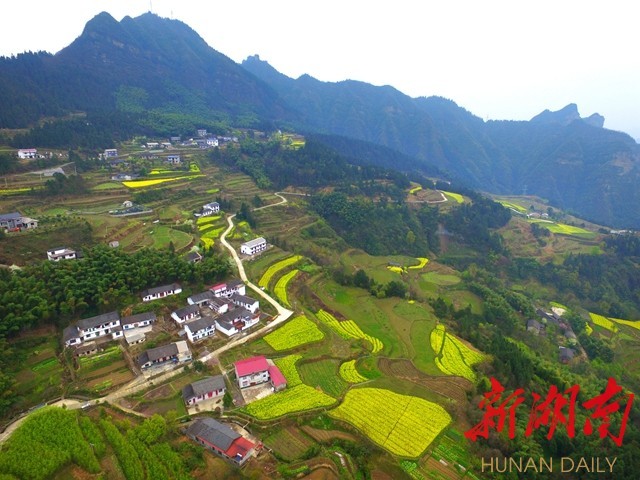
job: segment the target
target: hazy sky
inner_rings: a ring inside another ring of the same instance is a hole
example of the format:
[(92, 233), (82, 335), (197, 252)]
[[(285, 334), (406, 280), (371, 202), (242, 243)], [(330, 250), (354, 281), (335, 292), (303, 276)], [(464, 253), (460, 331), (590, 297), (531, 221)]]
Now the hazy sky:
[(640, 140), (640, 63), (638, 59), (638, 5), (634, 1), (514, 0), (386, 1), (336, 0), (235, 0), (230, 2), (183, 0), (21, 0), (4, 4), (0, 34), (0, 56), (28, 51), (44, 50), (55, 53), (81, 34), (84, 24), (101, 11), (107, 11), (118, 20), (148, 11), (181, 20), (193, 28), (214, 48), (238, 62), (253, 54), (258, 54), (282, 73), (295, 78), (305, 72), (325, 82), (352, 79), (379, 85), (391, 85), (412, 97), (438, 95), (449, 98), (478, 116), (487, 119), (528, 119), (545, 109), (557, 110), (569, 103), (577, 103), (582, 117), (597, 112), (606, 117), (605, 127), (626, 132)]

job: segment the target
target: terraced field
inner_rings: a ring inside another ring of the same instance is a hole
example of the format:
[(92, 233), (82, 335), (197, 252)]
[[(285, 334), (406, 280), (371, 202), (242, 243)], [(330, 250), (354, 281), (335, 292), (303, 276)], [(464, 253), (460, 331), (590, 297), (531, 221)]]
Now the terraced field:
[(452, 421), (451, 417), (444, 408), (432, 402), (416, 397), (398, 394), (389, 390), (374, 388), (356, 388), (348, 391), (342, 404), (328, 413), (331, 417), (345, 421), (355, 427), (374, 442), (394, 455), (413, 458), (419, 457), (447, 425)]
[(471, 367), (482, 362), (485, 358), (482, 354), (472, 349), (451, 334), (446, 333), (444, 325), (439, 325), (432, 331), (430, 339), (432, 349), (439, 355), (436, 358), (436, 364), (443, 373), (450, 375), (457, 375), (474, 382), (476, 378), (476, 374)]
[(260, 287), (268, 288), (272, 278), (280, 271), (285, 269), (290, 266), (293, 265), (302, 259), (302, 256), (298, 255), (294, 255), (279, 261), (270, 266), (260, 279), (258, 283)]
[(320, 330), (316, 324), (303, 315), (291, 319), (281, 327), (265, 336), (264, 339), (274, 350), (280, 351), (292, 349), (305, 344), (322, 340), (325, 334)]
[(341, 336), (346, 339), (363, 339), (369, 342), (372, 347), (372, 353), (377, 353), (381, 351), (385, 345), (377, 338), (364, 333), (356, 323), (351, 320), (343, 321), (338, 321), (333, 315), (323, 310), (319, 310), (316, 315), (319, 319)]

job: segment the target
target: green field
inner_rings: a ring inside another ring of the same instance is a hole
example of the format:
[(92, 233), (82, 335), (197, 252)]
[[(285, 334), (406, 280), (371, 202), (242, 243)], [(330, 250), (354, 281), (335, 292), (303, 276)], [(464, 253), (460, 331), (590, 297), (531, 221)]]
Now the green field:
[(300, 271), (295, 269), (281, 276), (278, 280), (274, 288), (274, 293), (280, 302), (287, 308), (292, 308), (288, 297), (287, 290), (287, 286)]
[(436, 364), (443, 373), (450, 375), (455, 375), (463, 377), (473, 382), (476, 380), (476, 375), (472, 368), (475, 365), (485, 360), (484, 355), (469, 347), (457, 338), (446, 331), (444, 325), (439, 325), (431, 331), (430, 341), (433, 351), (437, 353)]
[(337, 401), (332, 397), (327, 395), (305, 384), (300, 384), (293, 387), (288, 387), (284, 390), (249, 404), (240, 410), (260, 420), (268, 420), (277, 418), (286, 415), (314, 409), (333, 405)]
[(356, 388), (348, 391), (342, 404), (328, 413), (336, 419), (345, 421), (354, 426), (375, 443), (393, 454), (405, 457), (415, 458), (421, 455), (446, 426), (452, 421), (451, 417), (441, 406), (417, 397), (398, 394), (388, 390), (373, 388)]
[(272, 278), (279, 272), (296, 263), (302, 259), (302, 256), (298, 255), (294, 255), (289, 257), (272, 264), (262, 276), (258, 282), (259, 286), (264, 288), (268, 288)]
[(324, 360), (318, 360), (301, 363), (299, 369), (301, 377), (304, 383), (313, 387), (318, 388), (323, 392), (334, 397), (338, 397), (347, 389), (348, 385), (338, 374), (339, 364), (339, 360), (329, 359)]
[(532, 219), (528, 219), (529, 223), (535, 223), (553, 233), (558, 234), (578, 237), (591, 240), (596, 238), (597, 234), (593, 232), (580, 227), (548, 221)]
[(444, 191), (441, 190), (441, 194), (442, 193), (448, 198), (460, 204), (464, 202), (464, 199), (462, 195), (457, 193)]
[(346, 382), (351, 383), (361, 383), (367, 381), (368, 379), (359, 373), (356, 366), (356, 360), (353, 360), (342, 363), (339, 368), (339, 374)]

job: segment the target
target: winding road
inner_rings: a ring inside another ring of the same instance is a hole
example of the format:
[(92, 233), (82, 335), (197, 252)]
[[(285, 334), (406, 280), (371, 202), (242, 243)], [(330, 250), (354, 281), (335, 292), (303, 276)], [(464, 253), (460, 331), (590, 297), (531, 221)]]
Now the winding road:
[[(263, 335), (284, 322), (292, 316), (294, 312), (285, 308), (269, 295), (248, 280), (242, 261), (236, 251), (226, 238), (235, 226), (233, 222), (235, 215), (227, 217), (228, 227), (221, 235), (220, 240), (223, 245), (230, 253), (236, 264), (240, 278), (249, 287), (276, 309), (277, 315), (270, 323), (255, 331), (232, 340), (216, 350), (197, 359), (206, 362), (233, 348)], [(158, 385), (181, 373), (183, 369), (179, 367), (152, 377), (141, 375), (117, 390), (103, 397), (91, 400), (91, 404), (109, 403), (116, 404), (119, 399), (146, 389), (154, 385)], [(9, 425), (0, 435), (0, 446), (11, 434), (29, 415), (25, 415), (19, 418)], [(53, 404), (59, 406), (65, 405), (70, 409), (77, 409), (89, 402), (82, 402), (72, 399), (65, 399)], [(276, 192), (275, 195), (281, 199), (279, 202), (255, 208), (254, 211), (285, 204), (287, 200), (283, 195), (289, 192)], [(139, 413), (122, 407), (120, 404), (118, 407), (135, 414)], [(306, 196), (306, 194), (290, 193), (293, 195)]]

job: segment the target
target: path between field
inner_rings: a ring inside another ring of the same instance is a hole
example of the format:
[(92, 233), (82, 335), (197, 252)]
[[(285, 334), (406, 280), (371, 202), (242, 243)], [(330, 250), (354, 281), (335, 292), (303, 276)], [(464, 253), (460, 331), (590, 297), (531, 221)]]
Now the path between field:
[[(231, 341), (214, 351), (198, 359), (205, 362), (217, 357), (224, 352), (262, 335), (266, 332), (281, 324), (291, 317), (294, 312), (283, 307), (274, 299), (248, 280), (242, 261), (231, 244), (227, 242), (226, 237), (234, 227), (233, 219), (236, 215), (227, 216), (229, 226), (221, 236), (220, 241), (229, 251), (237, 266), (240, 277), (246, 284), (250, 288), (276, 308), (277, 314), (274, 320), (260, 329)], [(176, 368), (154, 377), (139, 376), (124, 386), (104, 397), (91, 400), (90, 404), (110, 403), (125, 411), (137, 415), (141, 414), (118, 404), (118, 400), (126, 396), (145, 390), (151, 386), (163, 383), (182, 372), (183, 368)], [(8, 426), (0, 435), (0, 445), (4, 442), (11, 434), (29, 415), (25, 415)], [(70, 409), (76, 409), (87, 403), (71, 399), (65, 399), (51, 404), (59, 406), (65, 405)], [(275, 194), (282, 200), (276, 203), (257, 208), (256, 210), (267, 208), (287, 203), (287, 199), (280, 194), (285, 192), (279, 192)]]
[(448, 201), (447, 197), (440, 191), (438, 190), (436, 191), (442, 196), (442, 200), (427, 200), (419, 201), (421, 200), (411, 201), (407, 201), (407, 203), (420, 203), (435, 204), (444, 203)]

